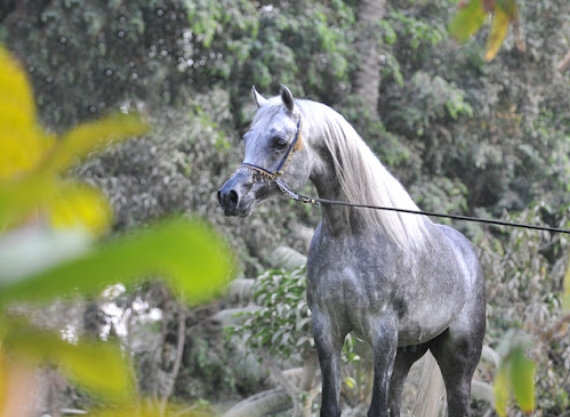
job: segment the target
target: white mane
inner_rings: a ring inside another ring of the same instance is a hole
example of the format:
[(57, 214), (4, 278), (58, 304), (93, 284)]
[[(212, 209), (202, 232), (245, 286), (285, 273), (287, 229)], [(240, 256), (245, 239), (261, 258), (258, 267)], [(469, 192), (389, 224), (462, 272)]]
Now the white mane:
[[(310, 126), (311, 134), (306, 140), (321, 138), (332, 156), (341, 189), (341, 198), (347, 202), (388, 207), (393, 207), (417, 211), (419, 209), (403, 186), (382, 164), (350, 124), (339, 114), (327, 106), (312, 101), (296, 100), (303, 113), (304, 130)], [(383, 232), (403, 249), (417, 249), (423, 247), (427, 235), (426, 224), (430, 221), (424, 216), (381, 210), (357, 209), (366, 226)]]

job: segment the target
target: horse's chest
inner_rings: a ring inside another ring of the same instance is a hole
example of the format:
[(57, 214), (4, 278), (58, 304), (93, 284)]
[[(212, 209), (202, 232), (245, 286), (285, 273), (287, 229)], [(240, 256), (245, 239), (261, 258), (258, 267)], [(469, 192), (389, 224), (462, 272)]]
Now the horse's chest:
[(374, 309), (382, 307), (387, 295), (381, 288), (387, 288), (384, 275), (386, 265), (379, 265), (377, 261), (382, 258), (370, 250), (370, 246), (362, 245), (357, 242), (337, 240), (326, 237), (321, 237), (313, 242), (309, 256), (307, 276), (308, 280), (308, 292), (309, 302), (314, 304), (320, 308), (340, 308), (350, 310)]
[[(369, 332), (370, 318), (381, 314), (390, 307), (389, 293), (382, 291), (382, 286), (378, 285), (378, 276), (369, 272), (365, 272), (353, 265), (343, 265), (333, 262), (327, 267), (319, 268), (317, 275), (308, 274), (308, 288), (307, 292), (309, 305), (313, 311), (317, 309), (330, 317), (338, 326), (355, 331), (366, 339)], [(373, 282), (377, 285), (368, 285)]]

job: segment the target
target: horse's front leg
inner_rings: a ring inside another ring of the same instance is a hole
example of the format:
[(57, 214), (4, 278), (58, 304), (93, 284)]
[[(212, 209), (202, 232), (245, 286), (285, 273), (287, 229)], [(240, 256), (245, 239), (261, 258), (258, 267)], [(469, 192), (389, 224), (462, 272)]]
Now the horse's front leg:
[(368, 417), (388, 417), (388, 405), (390, 389), (390, 384), (397, 350), (398, 338), (398, 330), (397, 319), (394, 317), (384, 317), (372, 323), (371, 329), (373, 329), (372, 340), (374, 360), (374, 379), (372, 397), (370, 407), (368, 413)]
[(314, 308), (312, 314), (313, 334), (318, 354), (321, 369), (322, 379), (322, 389), (320, 417), (341, 417), (340, 401), (341, 379), (341, 352), (345, 337), (347, 332), (341, 330), (339, 325), (331, 321), (331, 316)]

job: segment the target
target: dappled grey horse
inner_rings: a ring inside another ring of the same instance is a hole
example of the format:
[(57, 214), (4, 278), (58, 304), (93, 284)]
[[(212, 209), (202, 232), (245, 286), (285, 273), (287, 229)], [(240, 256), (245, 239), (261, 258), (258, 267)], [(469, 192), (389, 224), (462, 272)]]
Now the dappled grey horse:
[[(368, 417), (399, 416), (402, 387), (411, 365), (430, 350), (440, 366), (447, 392), (449, 417), (463, 417), (467, 413), (470, 401), (471, 379), (480, 357), (485, 330), (485, 284), (481, 269), (471, 244), (454, 228), (433, 223), (424, 216), (378, 210), (360, 209), (322, 204), (322, 220), (316, 230), (309, 250), (307, 268), (307, 296), (312, 315), (313, 330), (322, 373), (321, 417), (340, 416), (341, 369), (341, 349), (347, 333), (352, 332), (372, 345), (374, 361), (374, 384)], [(248, 133), (244, 134), (245, 156), (242, 164), (218, 192), (218, 200), (227, 216), (248, 216), (256, 205), (280, 194), (298, 190), (309, 179), (314, 185), (320, 198), (372, 205), (418, 210), (403, 186), (388, 172), (348, 122), (340, 115), (325, 105), (307, 100), (295, 100), (287, 87), (282, 87), (280, 96), (266, 99), (253, 90), (258, 109)]]

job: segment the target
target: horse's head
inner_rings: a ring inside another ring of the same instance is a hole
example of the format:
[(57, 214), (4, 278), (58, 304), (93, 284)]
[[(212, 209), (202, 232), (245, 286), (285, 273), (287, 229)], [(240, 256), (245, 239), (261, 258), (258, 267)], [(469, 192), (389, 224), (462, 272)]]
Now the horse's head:
[(285, 184), (293, 190), (302, 186), (310, 176), (308, 146), (303, 140), (303, 122), (301, 112), (292, 94), (288, 88), (281, 86), (281, 95), (268, 99), (260, 95), (254, 88), (253, 93), (258, 109), (257, 113), (248, 132), (244, 135), (245, 155), (242, 165), (224, 185), (218, 190), (218, 200), (226, 216), (249, 216), (256, 204), (258, 204), (282, 193), (277, 183)]

